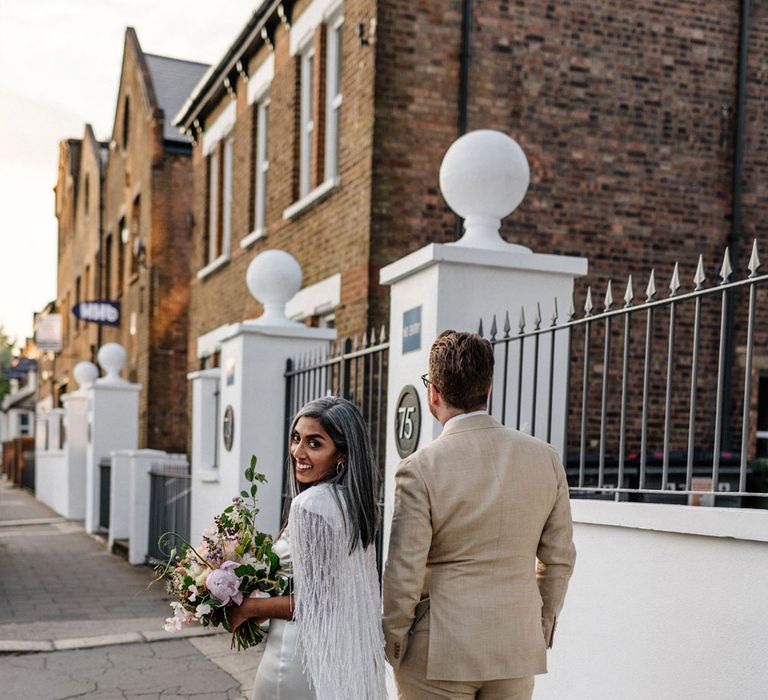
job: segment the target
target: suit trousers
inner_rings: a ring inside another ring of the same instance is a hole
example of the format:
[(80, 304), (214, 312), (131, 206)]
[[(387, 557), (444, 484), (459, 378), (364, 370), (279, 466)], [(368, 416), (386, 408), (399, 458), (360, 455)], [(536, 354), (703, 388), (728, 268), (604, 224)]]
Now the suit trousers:
[(484, 681), (450, 681), (427, 679), (427, 671), (429, 640), (429, 612), (416, 625), (411, 635), (405, 655), (395, 675), (399, 700), (461, 700), (465, 699), (488, 700), (531, 700), (534, 684), (534, 676)]

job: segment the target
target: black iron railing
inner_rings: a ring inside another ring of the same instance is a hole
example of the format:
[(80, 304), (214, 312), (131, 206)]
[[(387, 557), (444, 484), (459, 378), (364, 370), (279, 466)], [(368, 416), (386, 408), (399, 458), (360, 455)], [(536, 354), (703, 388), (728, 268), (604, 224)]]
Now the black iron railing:
[(150, 473), (150, 511), (148, 557), (152, 562), (167, 561), (170, 551), (174, 548), (180, 549), (182, 545), (190, 541), (191, 475), (186, 464), (154, 464)]
[[(328, 349), (288, 360), (285, 373), (286, 384), (285, 460), (288, 464), (288, 430), (293, 417), (299, 409), (309, 401), (328, 395), (341, 396), (351, 401), (359, 408), (368, 427), (374, 456), (381, 472), (380, 506), (383, 513), (383, 493), (385, 458), (386, 404), (389, 342), (386, 337), (386, 331), (383, 326), (377, 336), (374, 330), (360, 338), (347, 338), (337, 343), (330, 345)], [(290, 498), (285, 471), (283, 482), (283, 516), (287, 516)], [(376, 547), (380, 557), (382, 535), (380, 531)]]
[(108, 532), (110, 520), (110, 501), (111, 479), (111, 461), (108, 457), (101, 460), (99, 467), (100, 471), (99, 504), (98, 528)]
[[(768, 396), (758, 396), (758, 385), (768, 392), (768, 384), (753, 365), (755, 341), (766, 342), (768, 328), (756, 311), (758, 294), (767, 295), (768, 275), (759, 275), (758, 243), (754, 242), (746, 279), (731, 281), (732, 269), (727, 248), (719, 268), (720, 283), (706, 289), (703, 257), (699, 256), (691, 291), (683, 294), (677, 262), (668, 286), (668, 296), (657, 299), (655, 271), (650, 272), (643, 303), (636, 304), (631, 274), (628, 279), (622, 307), (614, 308), (612, 282), (608, 282), (601, 313), (595, 313), (591, 287), (586, 292), (583, 317), (577, 319), (573, 304), (561, 323), (556, 300), (549, 325), (542, 327), (541, 306), (536, 306), (531, 330), (521, 309), (517, 331), (513, 334), (508, 312), (501, 330), (494, 315), (489, 334), (497, 360), (491, 411), (501, 421), (563, 447), (572, 495), (606, 495), (614, 499), (657, 500), (660, 495), (673, 502), (698, 502), (727, 496), (734, 500), (723, 505), (763, 505), (768, 490), (758, 444), (768, 417), (760, 415), (760, 405), (768, 405)], [(728, 315), (735, 317), (735, 333), (728, 336)], [(728, 362), (729, 348), (736, 348), (736, 361)]]

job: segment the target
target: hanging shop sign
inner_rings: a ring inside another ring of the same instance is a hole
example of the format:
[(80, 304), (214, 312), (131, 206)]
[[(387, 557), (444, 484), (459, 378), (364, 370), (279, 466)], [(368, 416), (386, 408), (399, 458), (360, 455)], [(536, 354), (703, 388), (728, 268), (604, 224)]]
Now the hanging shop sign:
[(109, 300), (98, 300), (96, 301), (86, 301), (80, 302), (71, 309), (76, 318), (101, 325), (120, 326), (120, 302)]
[(60, 352), (62, 348), (62, 323), (61, 314), (55, 313), (49, 314), (40, 314), (35, 317), (35, 344), (38, 350), (42, 352)]

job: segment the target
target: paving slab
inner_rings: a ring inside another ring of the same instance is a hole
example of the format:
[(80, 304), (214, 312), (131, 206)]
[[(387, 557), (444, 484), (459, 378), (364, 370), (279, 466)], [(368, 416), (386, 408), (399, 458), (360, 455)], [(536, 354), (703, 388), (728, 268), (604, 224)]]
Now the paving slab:
[(0, 685), (3, 697), (30, 700), (62, 700), (73, 697), (94, 699), (141, 698), (147, 700), (173, 698), (215, 698), (219, 700), (238, 700), (244, 696), (239, 682), (193, 646), (189, 640), (100, 647), (100, 648), (18, 655), (0, 656)]
[(207, 698), (239, 700), (249, 696), (262, 650), (231, 651), (228, 633), (199, 626), (187, 627), (172, 635), (162, 629), (164, 619), (170, 615), (170, 597), (161, 581), (148, 587), (155, 574), (149, 566), (131, 566), (123, 559), (108, 552), (104, 540), (84, 533), (81, 523), (63, 520), (21, 489), (0, 482), (0, 698), (54, 700), (74, 697), (95, 698)]

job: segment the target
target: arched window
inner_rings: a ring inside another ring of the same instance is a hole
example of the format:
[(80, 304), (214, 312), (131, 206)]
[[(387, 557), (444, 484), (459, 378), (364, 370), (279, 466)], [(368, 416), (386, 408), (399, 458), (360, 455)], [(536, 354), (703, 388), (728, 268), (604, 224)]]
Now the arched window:
[(86, 174), (84, 182), (84, 205), (86, 216), (89, 210), (90, 190), (90, 178), (88, 174)]
[(124, 102), (123, 116), (122, 133), (122, 142), (123, 150), (127, 148), (129, 138), (130, 120), (130, 100), (128, 96), (126, 96)]

